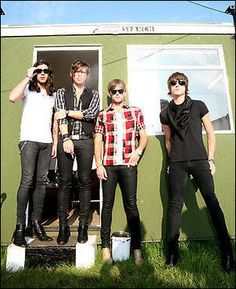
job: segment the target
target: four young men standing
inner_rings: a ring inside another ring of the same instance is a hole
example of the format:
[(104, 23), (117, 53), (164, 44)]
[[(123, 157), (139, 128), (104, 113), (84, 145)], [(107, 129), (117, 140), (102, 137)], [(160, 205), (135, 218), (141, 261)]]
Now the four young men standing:
[[(99, 96), (97, 91), (89, 89), (86, 84), (89, 73), (89, 66), (87, 62), (78, 60), (71, 65), (70, 75), (72, 83), (70, 87), (57, 90), (56, 94), (54, 130), (59, 133), (53, 134), (55, 141), (53, 147), (51, 132), (52, 109), (54, 105), (52, 75), (49, 65), (45, 62), (36, 63), (33, 68), (29, 69), (26, 78), (15, 88), (11, 91), (9, 99), (13, 102), (23, 98), (24, 110), (22, 121), (21, 140), (19, 145), (22, 164), (22, 177), (17, 199), (17, 223), (13, 238), (13, 243), (20, 246), (25, 246), (25, 211), (29, 197), (30, 187), (35, 186), (33, 197), (33, 219), (32, 224), (35, 235), (41, 240), (52, 240), (45, 232), (40, 222), (45, 194), (45, 182), (49, 166), (51, 150), (53, 157), (57, 156), (60, 179), (57, 201), (59, 224), (58, 244), (62, 245), (68, 242), (70, 234), (70, 228), (68, 224), (68, 215), (74, 158), (77, 161), (80, 205), (78, 235), (78, 242), (85, 243), (88, 239), (88, 224), (91, 196), (91, 169), (94, 154), (97, 168), (97, 176), (102, 181), (103, 201), (101, 221), (101, 238), (104, 262), (112, 263), (112, 258), (110, 250), (110, 240), (112, 217), (112, 212), (117, 184), (120, 186), (128, 225), (131, 235), (131, 246), (133, 250), (136, 265), (142, 265), (140, 219), (137, 204), (137, 166), (148, 141), (142, 112), (139, 108), (130, 106), (125, 102), (126, 86), (122, 79), (114, 79), (108, 83), (108, 94), (111, 101), (110, 105), (99, 113)], [(169, 76), (168, 83), (169, 94), (173, 99), (165, 110), (161, 111), (160, 118), (163, 128), (167, 153), (170, 160), (170, 165), (168, 170), (170, 185), (170, 203), (169, 212), (170, 222), (169, 243), (166, 261), (166, 266), (173, 267), (178, 263), (178, 243), (184, 189), (188, 176), (192, 175), (198, 186), (208, 208), (220, 242), (223, 270), (228, 271), (234, 270), (234, 258), (230, 241), (225, 222), (224, 216), (214, 191), (213, 175), (215, 171), (214, 155), (215, 149), (215, 138), (207, 107), (203, 102), (190, 99), (188, 92), (188, 78), (182, 73), (177, 72)], [(37, 105), (42, 105), (42, 116), (35, 115), (39, 121), (35, 123), (34, 110)], [(204, 146), (202, 136), (202, 124), (206, 130), (208, 149), (208, 153)], [(36, 126), (38, 131), (31, 129), (32, 125)], [(28, 81), (32, 81), (27, 89)], [(59, 130), (56, 129), (58, 121)], [(36, 175), (36, 183), (33, 182)]]

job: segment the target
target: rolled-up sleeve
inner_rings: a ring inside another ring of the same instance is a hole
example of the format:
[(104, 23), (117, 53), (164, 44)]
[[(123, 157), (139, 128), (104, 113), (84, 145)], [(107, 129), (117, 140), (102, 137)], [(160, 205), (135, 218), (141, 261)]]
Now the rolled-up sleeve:
[(103, 116), (101, 112), (100, 112), (97, 118), (96, 124), (95, 127), (95, 133), (105, 134), (104, 133), (104, 129)]
[(144, 117), (142, 112), (139, 108), (138, 112), (137, 121), (137, 130), (140, 131), (141, 129), (145, 129)]
[[(62, 89), (58, 89), (56, 94), (55, 103), (55, 110), (57, 111), (61, 109), (65, 109), (65, 103), (64, 96), (65, 90), (63, 87)], [(59, 119), (58, 122), (59, 125), (66, 124), (68, 124), (68, 120), (65, 118), (63, 119)]]
[(100, 100), (99, 96), (98, 91), (94, 90), (92, 91), (93, 95), (92, 99), (88, 108), (84, 110), (82, 110), (83, 115), (85, 120), (91, 120), (96, 119), (97, 116), (99, 111), (100, 104)]

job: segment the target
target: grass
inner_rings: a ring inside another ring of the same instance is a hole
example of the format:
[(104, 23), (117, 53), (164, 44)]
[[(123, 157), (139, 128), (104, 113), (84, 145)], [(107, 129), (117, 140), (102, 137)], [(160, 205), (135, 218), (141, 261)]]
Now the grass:
[[(89, 269), (77, 269), (74, 264), (62, 264), (52, 267), (43, 267), (29, 268), (25, 267), (25, 269), (17, 272), (10, 272), (6, 271), (6, 247), (2, 247), (1, 254), (1, 288), (235, 288), (235, 271), (228, 274), (222, 272), (220, 262), (219, 249), (214, 241), (193, 241), (189, 242), (180, 242), (180, 254), (181, 258), (177, 267), (168, 269), (164, 265), (165, 259), (163, 243), (146, 243), (142, 244), (142, 249), (145, 261), (143, 265), (139, 269), (135, 266), (132, 254), (129, 260), (121, 262), (117, 262), (112, 265), (103, 264), (100, 245), (97, 249), (95, 265)], [(234, 246), (236, 241), (233, 241)]]

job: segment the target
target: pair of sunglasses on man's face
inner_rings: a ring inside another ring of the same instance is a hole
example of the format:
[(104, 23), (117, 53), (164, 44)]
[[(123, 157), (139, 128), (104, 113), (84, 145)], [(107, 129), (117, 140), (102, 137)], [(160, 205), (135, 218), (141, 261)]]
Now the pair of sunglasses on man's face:
[(186, 81), (182, 80), (172, 80), (171, 82), (170, 80), (170, 85), (173, 86), (175, 86), (177, 83), (181, 86), (185, 86), (186, 85)]
[(123, 94), (124, 93), (124, 89), (119, 89), (117, 90), (113, 89), (115, 90), (111, 90), (111, 94), (114, 95), (118, 92), (119, 94)]
[(36, 69), (35, 68), (34, 73), (38, 74), (42, 74), (40, 73), (44, 72), (44, 74), (49, 74), (50, 72), (50, 70), (48, 69)]

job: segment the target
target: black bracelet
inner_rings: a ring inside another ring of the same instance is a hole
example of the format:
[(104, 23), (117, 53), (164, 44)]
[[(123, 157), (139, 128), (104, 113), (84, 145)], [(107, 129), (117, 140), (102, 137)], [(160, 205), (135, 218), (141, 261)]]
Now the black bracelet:
[(68, 137), (63, 139), (63, 143), (71, 139)]
[(69, 114), (69, 110), (66, 110), (65, 113), (67, 117)]
[(69, 138), (69, 134), (67, 133), (66, 133), (62, 135), (62, 139), (64, 140), (65, 138)]

